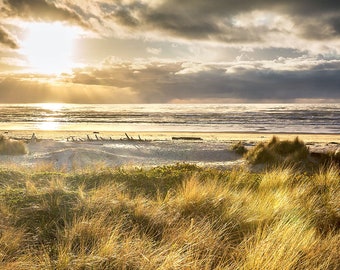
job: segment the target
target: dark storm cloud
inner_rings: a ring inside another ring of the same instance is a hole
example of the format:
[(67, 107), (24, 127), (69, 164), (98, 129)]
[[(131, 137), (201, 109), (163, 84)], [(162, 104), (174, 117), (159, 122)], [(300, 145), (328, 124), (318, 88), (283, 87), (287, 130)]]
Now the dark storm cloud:
[(210, 1), (202, 0), (170, 0), (164, 1), (157, 5), (148, 4), (137, 1), (126, 3), (114, 0), (110, 10), (108, 2), (105, 10), (111, 12), (111, 15), (116, 22), (127, 27), (143, 30), (144, 29), (164, 31), (172, 35), (189, 39), (198, 39), (215, 40), (229, 43), (250, 42), (257, 42), (263, 40), (265, 35), (269, 33), (273, 33), (283, 31), (272, 25), (253, 25), (245, 27), (240, 27), (234, 24), (233, 17), (247, 12), (258, 11), (274, 12), (288, 16), (293, 23), (295, 29), (300, 29), (299, 34), (302, 38), (313, 39), (317, 40), (322, 39), (335, 39), (340, 33), (340, 2), (332, 0), (323, 1), (317, 0), (304, 0), (298, 1), (294, 0), (279, 0), (275, 1), (269, 0), (235, 1), (237, 0), (214, 0)]
[(108, 17), (112, 17), (114, 19), (119, 23), (125, 26), (131, 27), (135, 27), (140, 26), (138, 25), (143, 22), (136, 17), (137, 12), (139, 14), (145, 13), (149, 9), (147, 5), (136, 1), (132, 3), (126, 4), (122, 4), (121, 1), (113, 1), (113, 4), (104, 4), (100, 5), (100, 6), (104, 13), (108, 14)]
[[(228, 66), (198, 66), (195, 72), (185, 68), (185, 63), (148, 63), (143, 69), (135, 70), (132, 64), (119, 65), (89, 72), (97, 79), (96, 84), (119, 87), (128, 87), (134, 90), (142, 102), (170, 102), (174, 100), (187, 100), (194, 99), (198, 100), (211, 99), (238, 99), (248, 102), (261, 101), (284, 102), (299, 99), (333, 99), (339, 101), (340, 97), (340, 61), (334, 61), (330, 63), (314, 64), (299, 71), (293, 70), (287, 70), (281, 71), (255, 64), (236, 68), (232, 65)], [(73, 82), (86, 84), (94, 82), (87, 76), (83, 78), (78, 74), (74, 74)], [(228, 74), (228, 70), (233, 71)]]
[(155, 26), (155, 28), (160, 28), (168, 30), (176, 34), (185, 36), (189, 38), (206, 37), (210, 34), (221, 33), (216, 25), (202, 19), (198, 21), (192, 19), (175, 13), (171, 14), (167, 13), (149, 13), (145, 19), (147, 23)]
[(220, 98), (241, 99), (249, 102), (265, 100), (274, 102), (279, 101), (284, 102), (290, 100), (307, 98), (318, 99), (322, 98), (329, 99), (340, 99), (340, 80), (336, 75), (340, 70), (335, 71), (293, 72), (246, 71), (241, 74), (236, 75), (227, 75), (220, 72), (202, 72), (199, 76), (195, 75), (186, 75), (185, 81), (190, 83), (179, 83), (176, 88), (168, 88), (168, 98), (175, 94), (177, 89), (182, 89), (182, 92), (177, 91), (177, 97), (173, 98), (188, 99), (191, 97), (198, 99), (207, 98)]
[(259, 33), (264, 34), (269, 31), (264, 27), (259, 27), (258, 29), (250, 28), (245, 28), (234, 26), (229, 20), (219, 21), (213, 18), (202, 18), (198, 19), (190, 16), (184, 16), (179, 13), (155, 13), (151, 12), (145, 15), (144, 22), (151, 28), (157, 30), (165, 31), (175, 36), (183, 37), (188, 39), (205, 40), (216, 40), (224, 42), (230, 42), (234, 43), (247, 42), (261, 41), (262, 39)]
[(213, 0), (209, 1), (203, 0), (189, 0), (185, 1), (181, 0), (168, 0), (162, 2), (162, 4), (157, 6), (157, 9), (167, 11), (175, 10), (183, 14), (198, 16), (204, 14), (207, 16), (215, 15), (220, 16), (235, 14), (244, 12), (248, 12), (252, 10), (277, 10), (292, 14), (307, 16), (314, 16), (318, 14), (329, 13), (336, 13), (340, 8), (340, 1), (326, 0), (322, 1), (318, 0), (278, 0), (274, 1), (270, 0), (254, 0), (250, 1), (228, 0)]
[(26, 19), (31, 20), (54, 21), (64, 21), (73, 24), (79, 25), (83, 27), (87, 27), (87, 23), (85, 23), (82, 19), (75, 11), (70, 9), (65, 6), (57, 6), (53, 1), (41, 0), (4, 0), (5, 8), (3, 9), (7, 11), (7, 16), (11, 17), (15, 16)]
[(138, 19), (134, 14), (138, 13), (139, 14), (146, 12), (144, 11), (149, 7), (145, 4), (139, 3), (138, 1), (128, 4), (124, 4), (119, 1), (112, 1), (112, 3), (111, 4), (107, 3), (100, 3), (99, 6), (102, 11), (106, 16), (106, 18), (110, 18), (117, 22), (119, 24), (124, 26), (133, 28), (138, 27), (139, 27), (142, 22), (139, 17)]
[[(189, 39), (206, 40), (217, 40), (236, 43), (241, 42), (260, 41), (261, 37), (252, 29), (247, 29), (234, 26), (230, 20), (226, 18), (221, 22), (216, 14), (210, 14), (195, 12), (196, 3), (192, 6), (186, 9), (186, 4), (181, 3), (176, 7), (171, 4), (167, 7), (167, 1), (164, 5), (154, 8), (144, 3), (136, 2), (132, 4), (125, 5), (119, 2), (112, 5), (110, 9), (105, 4), (105, 11), (110, 10), (110, 16), (115, 22), (124, 26), (136, 30), (151, 30), (165, 32), (171, 35)], [(256, 30), (264, 33), (268, 30), (264, 27)]]
[[(331, 14), (337, 13), (340, 9), (340, 3), (339, 1), (329, 0), (322, 0), (324, 1), (316, 0), (301, 0), (297, 1), (293, 0), (278, 0), (280, 1), (275, 1), (275, 2), (278, 7), (288, 11), (289, 13), (302, 15), (307, 16), (313, 16), (325, 13), (333, 13)], [(267, 1), (262, 1), (268, 3), (273, 2), (269, 0), (265, 0)]]
[(318, 99), (322, 98), (333, 99), (340, 99), (340, 79), (336, 75), (340, 70), (333, 71), (323, 70), (318, 70), (316, 71), (287, 71), (281, 72), (269, 71), (247, 71), (241, 76), (230, 77), (220, 81), (228, 84), (229, 81), (232, 86), (233, 92), (233, 96), (240, 98), (244, 97), (250, 100), (262, 99), (271, 100), (283, 100), (281, 101), (307, 98)]
[(18, 47), (18, 45), (14, 38), (4, 29), (0, 26), (0, 43), (7, 47), (11, 48), (12, 49), (17, 49)]
[(115, 11), (114, 14), (115, 17), (120, 24), (131, 27), (135, 27), (138, 26), (139, 22), (135, 17), (133, 17), (128, 9), (119, 9)]
[[(3, 0), (1, 11), (6, 17), (19, 17), (29, 20), (56, 21), (62, 21), (101, 31), (102, 35), (109, 35), (106, 31), (111, 28), (108, 19), (112, 20), (118, 25), (127, 28), (129, 32), (143, 34), (149, 32), (155, 32), (162, 35), (183, 38), (188, 40), (213, 41), (229, 44), (256, 44), (264, 45), (273, 38), (272, 34), (285, 34), (290, 33), (303, 39), (316, 40), (338, 39), (340, 34), (340, 1), (328, 0), (323, 1), (317, 0), (254, 0), (250, 1), (228, 0), (165, 0), (160, 2), (135, 0), (127, 1), (118, 0), (106, 1), (102, 0), (94, 1), (61, 0), (57, 1), (45, 0)], [(277, 25), (271, 21), (258, 24), (256, 20), (256, 15), (249, 14), (256, 11), (269, 12), (274, 16), (285, 15), (284, 19)], [(246, 25), (238, 25), (234, 18), (241, 15), (248, 19)], [(293, 24), (293, 30), (284, 29), (289, 22)]]

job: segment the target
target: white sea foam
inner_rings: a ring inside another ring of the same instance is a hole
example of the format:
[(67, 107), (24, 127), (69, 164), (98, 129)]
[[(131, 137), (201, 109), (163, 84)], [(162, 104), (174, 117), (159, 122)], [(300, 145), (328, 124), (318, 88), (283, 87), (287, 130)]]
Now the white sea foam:
[(163, 132), (170, 131), (193, 132), (261, 132), (272, 133), (276, 132), (299, 133), (327, 133), (340, 134), (340, 104), (192, 104), (188, 105), (178, 104), (98, 105), (80, 105), (64, 104), (57, 106), (42, 104), (14, 104), (12, 105), (0, 105), (0, 130), (53, 130), (94, 131), (150, 131)]

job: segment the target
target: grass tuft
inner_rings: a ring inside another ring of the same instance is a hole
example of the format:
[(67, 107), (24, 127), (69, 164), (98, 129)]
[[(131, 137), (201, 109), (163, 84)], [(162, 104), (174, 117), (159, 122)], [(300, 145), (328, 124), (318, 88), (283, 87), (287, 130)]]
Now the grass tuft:
[(248, 150), (245, 146), (243, 142), (240, 141), (232, 145), (231, 149), (236, 153), (240, 155), (243, 155), (247, 153), (248, 151)]
[(246, 155), (246, 159), (253, 164), (274, 164), (276, 165), (284, 163), (288, 164), (291, 163), (301, 163), (308, 160), (309, 155), (309, 151), (306, 145), (297, 137), (292, 141), (285, 140), (281, 142), (278, 137), (274, 136), (269, 142), (265, 143), (262, 142), (256, 145), (254, 148), (250, 149)]
[(23, 155), (27, 154), (27, 149), (26, 144), (22, 141), (13, 140), (5, 138), (3, 135), (0, 135), (0, 155)]

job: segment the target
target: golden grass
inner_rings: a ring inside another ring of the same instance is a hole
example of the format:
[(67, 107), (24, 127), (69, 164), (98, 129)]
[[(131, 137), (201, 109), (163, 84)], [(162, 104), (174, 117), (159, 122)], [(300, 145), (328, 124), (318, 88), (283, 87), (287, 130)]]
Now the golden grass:
[(248, 151), (245, 156), (252, 164), (261, 164), (259, 163), (276, 164), (274, 165), (285, 163), (299, 163), (304, 162), (308, 159), (309, 155), (309, 151), (306, 145), (297, 137), (292, 141), (286, 140), (280, 141), (279, 137), (273, 136), (271, 140), (267, 143), (262, 142), (258, 144), (253, 148)]
[(273, 168), (265, 172), (253, 173), (243, 169), (224, 171), (183, 164), (149, 169), (113, 169), (104, 167), (66, 173), (47, 166), (30, 171), (13, 168), (0, 170), (0, 269), (202, 269), (340, 269), (339, 251), (340, 247), (340, 173), (337, 167), (328, 167), (311, 174), (284, 166)]
[(0, 155), (23, 155), (27, 153), (27, 149), (25, 143), (22, 141), (13, 140), (5, 138), (3, 135), (0, 135)]
[(235, 151), (237, 154), (242, 155), (246, 154), (247, 152), (248, 151), (243, 142), (240, 141), (236, 143), (231, 146), (231, 150)]

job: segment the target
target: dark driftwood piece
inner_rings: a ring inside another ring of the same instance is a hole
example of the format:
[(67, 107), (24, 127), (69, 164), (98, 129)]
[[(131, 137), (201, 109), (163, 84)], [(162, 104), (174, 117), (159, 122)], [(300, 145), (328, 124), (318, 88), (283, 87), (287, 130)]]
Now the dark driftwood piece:
[(123, 138), (115, 140), (115, 139), (111, 137), (107, 138), (97, 135), (100, 133), (98, 132), (93, 132), (95, 137), (96, 138), (91, 138), (87, 133), (86, 137), (88, 138), (84, 139), (79, 138), (78, 140), (75, 136), (70, 136), (66, 138), (68, 140), (66, 141), (79, 142), (86, 142), (84, 141), (96, 143), (101, 142), (110, 142), (121, 141), (140, 142), (148, 142), (152, 140), (142, 139), (140, 135), (138, 135), (138, 139), (128, 135), (129, 134), (125, 133), (126, 138)]
[(130, 139), (131, 141), (131, 139), (126, 132), (125, 135), (129, 141)]
[(204, 140), (202, 138), (198, 137), (172, 137), (172, 140)]

